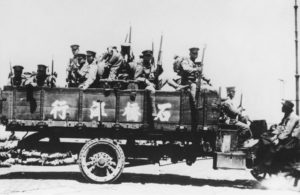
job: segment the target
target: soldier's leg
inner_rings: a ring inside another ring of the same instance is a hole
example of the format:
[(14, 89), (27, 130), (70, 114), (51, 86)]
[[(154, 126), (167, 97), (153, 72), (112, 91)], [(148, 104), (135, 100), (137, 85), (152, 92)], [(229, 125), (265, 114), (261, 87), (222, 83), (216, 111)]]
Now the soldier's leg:
[(112, 80), (116, 80), (117, 78), (117, 72), (119, 68), (120, 67), (111, 67), (108, 78)]
[(105, 64), (106, 63), (100, 62), (96, 65), (98, 65), (98, 69), (97, 73), (100, 79), (106, 79), (108, 77), (109, 71), (106, 67)]
[(235, 125), (238, 126), (238, 145), (241, 146), (243, 145), (245, 141), (251, 138), (251, 134), (250, 127), (248, 124), (240, 122), (241, 121), (237, 121), (236, 120)]
[(153, 84), (151, 83), (152, 84), (148, 84), (146, 88), (144, 88), (150, 92), (150, 98), (152, 110), (152, 115), (154, 118), (157, 114), (156, 108), (155, 97), (155, 89)]
[(195, 109), (196, 106), (196, 99), (197, 87), (196, 83), (191, 83), (190, 86), (190, 90), (191, 96), (192, 104)]

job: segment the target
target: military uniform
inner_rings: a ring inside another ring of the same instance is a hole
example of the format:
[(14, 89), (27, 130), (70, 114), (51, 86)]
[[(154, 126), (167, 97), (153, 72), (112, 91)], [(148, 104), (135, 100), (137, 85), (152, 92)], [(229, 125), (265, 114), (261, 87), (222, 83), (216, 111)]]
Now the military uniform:
[(78, 82), (76, 82), (76, 78), (73, 70), (78, 68), (79, 64), (78, 63), (77, 55), (79, 52), (79, 45), (75, 44), (70, 46), (73, 54), (73, 57), (69, 59), (68, 67), (66, 71), (67, 71), (68, 74), (67, 79), (68, 87), (78, 87)]
[(117, 51), (116, 47), (110, 47), (107, 49), (107, 53), (104, 53), (100, 60), (98, 62), (98, 74), (102, 77), (100, 78), (105, 79), (116, 80), (117, 78), (118, 71), (124, 61), (122, 55)]
[(78, 71), (86, 64), (86, 55), (82, 53), (78, 53), (75, 55), (77, 63), (76, 67), (71, 67), (73, 68), (69, 70), (68, 77), (68, 87), (78, 87), (80, 83), (81, 77), (82, 77), (79, 73)]
[(56, 80), (56, 76), (54, 75), (47, 75), (46, 72), (47, 66), (40, 64), (39, 63), (37, 74), (32, 75), (32, 76), (25, 81), (25, 85), (30, 85), (34, 87), (51, 87), (51, 86), (55, 87)]
[[(228, 96), (228, 98), (223, 102), (222, 103), (223, 111), (225, 115), (225, 123), (237, 126), (239, 129), (239, 145), (243, 144), (246, 140), (252, 137), (252, 133), (251, 132), (250, 127), (247, 123), (247, 117), (241, 115), (241, 109), (243, 108), (239, 108), (234, 104), (233, 97)], [(235, 88), (233, 87), (228, 87), (227, 90), (228, 95), (233, 90), (235, 94)]]
[(14, 71), (14, 73), (13, 74), (9, 76), (9, 79), (7, 85), (16, 87), (23, 86), (24, 86), (26, 79), (26, 78), (23, 73), (23, 68), (24, 70), (23, 66), (17, 65), (13, 67)]
[[(156, 67), (152, 64), (147, 65), (144, 63), (144, 59), (141, 60), (141, 61), (137, 63), (135, 70), (135, 72), (134, 79), (138, 81), (142, 81), (141, 85), (140, 83), (140, 88), (143, 88), (150, 91), (150, 97), (152, 105), (152, 115), (155, 116), (156, 116), (155, 94), (155, 91), (158, 87), (158, 79), (161, 74), (162, 74), (163, 70), (161, 65), (159, 65)], [(153, 54), (151, 50), (146, 50), (142, 52), (143, 54), (143, 58), (146, 56), (152, 56)]]
[[(79, 88), (85, 89), (89, 88), (93, 88), (97, 87), (99, 79), (97, 76), (98, 67), (96, 63), (96, 60), (94, 59), (93, 61), (84, 65), (83, 66), (78, 72), (79, 76), (80, 74), (80, 79), (79, 84), (80, 82)], [(91, 56), (95, 58), (95, 57), (96, 53), (92, 51), (87, 51), (87, 56)]]

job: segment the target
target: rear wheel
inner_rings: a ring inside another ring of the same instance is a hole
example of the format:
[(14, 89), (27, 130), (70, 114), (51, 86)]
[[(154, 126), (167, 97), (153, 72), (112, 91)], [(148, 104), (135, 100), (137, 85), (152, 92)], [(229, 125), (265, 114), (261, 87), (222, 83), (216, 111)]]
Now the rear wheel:
[(125, 156), (123, 151), (121, 147), (117, 143), (112, 140), (108, 139), (94, 139), (87, 142), (83, 147), (80, 152), (79, 157), (79, 165), (81, 172), (85, 178), (92, 182), (99, 183), (107, 183), (115, 181), (121, 174), (124, 168), (125, 162)]

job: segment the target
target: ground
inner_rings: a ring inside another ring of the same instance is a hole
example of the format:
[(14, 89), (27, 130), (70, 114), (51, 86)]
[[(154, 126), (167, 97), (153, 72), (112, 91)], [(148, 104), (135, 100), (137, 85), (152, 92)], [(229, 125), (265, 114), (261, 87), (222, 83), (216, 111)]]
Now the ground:
[(124, 172), (121, 176), (118, 181), (113, 184), (95, 184), (87, 183), (79, 171), (79, 167), (76, 165), (53, 167), (31, 166), (25, 166), (17, 165), (10, 168), (0, 168), (0, 194), (65, 194), (105, 194), (149, 194), (173, 194), (203, 194), (207, 195), (228, 194), (249, 194), (253, 195), (268, 194), (298, 194), (300, 190), (299, 187), (293, 188), (289, 186), (285, 186), (283, 182), (276, 178), (272, 185), (266, 186), (255, 181), (249, 172), (244, 170), (212, 170), (212, 159), (200, 159), (192, 166), (188, 166), (184, 163), (181, 163), (161, 166), (157, 165), (148, 165), (125, 168)]

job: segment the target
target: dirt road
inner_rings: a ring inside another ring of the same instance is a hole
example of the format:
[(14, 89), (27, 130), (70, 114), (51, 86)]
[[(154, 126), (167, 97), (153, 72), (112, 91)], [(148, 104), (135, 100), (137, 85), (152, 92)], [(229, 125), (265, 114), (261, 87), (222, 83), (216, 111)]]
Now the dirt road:
[(212, 170), (212, 159), (207, 159), (203, 160), (199, 160), (192, 166), (188, 166), (182, 163), (165, 166), (151, 165), (146, 165), (142, 166), (125, 168), (124, 172), (116, 183), (103, 185), (87, 183), (82, 176), (77, 165), (54, 167), (30, 166), (21, 166), (17, 165), (10, 168), (0, 168), (0, 194), (65, 194), (90, 194), (110, 194), (136, 194), (141, 195), (150, 194), (152, 195), (161, 194), (165, 195), (170, 194), (190, 194), (214, 195), (223, 194), (240, 194), (244, 195), (249, 194), (253, 195), (268, 194), (299, 194), (298, 188), (291, 188), (284, 186), (283, 182), (277, 179), (273, 182), (272, 186), (268, 188), (255, 181), (248, 171), (234, 170)]

